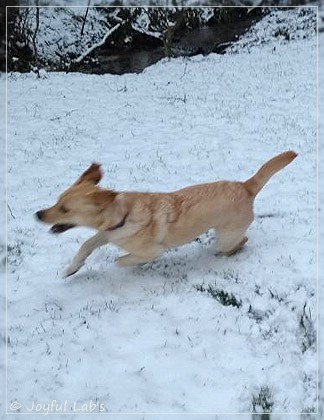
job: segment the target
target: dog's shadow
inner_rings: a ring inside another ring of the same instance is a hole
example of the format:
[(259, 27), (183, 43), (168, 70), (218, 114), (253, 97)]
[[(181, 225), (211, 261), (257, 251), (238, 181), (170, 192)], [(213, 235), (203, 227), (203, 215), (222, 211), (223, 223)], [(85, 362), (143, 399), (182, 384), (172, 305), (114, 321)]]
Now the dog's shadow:
[(130, 267), (117, 267), (111, 259), (104, 263), (100, 263), (102, 269), (96, 269), (86, 264), (79, 272), (72, 276), (67, 278), (67, 282), (77, 284), (84, 283), (91, 283), (93, 287), (97, 286), (106, 288), (108, 283), (113, 288), (120, 287), (120, 284), (131, 288), (146, 287), (153, 288), (167, 282), (171, 285), (183, 283), (187, 283), (190, 277), (197, 278), (202, 276), (206, 270), (225, 270), (234, 265), (232, 264), (246, 258), (246, 248), (234, 255), (229, 257), (219, 256), (216, 253), (216, 244), (215, 235), (207, 233), (192, 242), (181, 247), (168, 250), (158, 258), (152, 262), (141, 265)]

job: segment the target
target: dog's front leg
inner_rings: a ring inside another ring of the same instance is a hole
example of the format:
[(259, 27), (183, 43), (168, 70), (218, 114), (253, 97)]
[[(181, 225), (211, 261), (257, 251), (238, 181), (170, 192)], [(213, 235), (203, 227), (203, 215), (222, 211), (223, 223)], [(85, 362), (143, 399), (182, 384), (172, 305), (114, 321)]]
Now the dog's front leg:
[(108, 236), (108, 232), (99, 232), (84, 243), (80, 248), (77, 254), (74, 258), (72, 262), (65, 272), (65, 277), (69, 276), (76, 273), (83, 265), (87, 257), (97, 248), (109, 242)]

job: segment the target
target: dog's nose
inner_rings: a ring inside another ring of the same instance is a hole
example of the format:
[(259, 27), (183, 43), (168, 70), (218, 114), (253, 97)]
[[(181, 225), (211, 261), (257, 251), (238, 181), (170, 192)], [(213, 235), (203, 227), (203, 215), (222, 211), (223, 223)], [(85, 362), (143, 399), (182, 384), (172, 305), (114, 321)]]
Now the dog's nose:
[(37, 211), (35, 214), (35, 217), (40, 220), (42, 220), (42, 215), (43, 217), (44, 212), (43, 210), (39, 210), (41, 211)]

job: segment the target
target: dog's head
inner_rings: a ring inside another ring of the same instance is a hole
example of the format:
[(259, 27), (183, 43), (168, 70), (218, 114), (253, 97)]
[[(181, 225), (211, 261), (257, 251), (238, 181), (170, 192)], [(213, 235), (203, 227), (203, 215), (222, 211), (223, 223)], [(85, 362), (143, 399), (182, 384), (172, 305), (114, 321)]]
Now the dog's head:
[(51, 207), (38, 211), (35, 215), (42, 222), (53, 225), (51, 231), (55, 233), (61, 233), (73, 227), (80, 226), (91, 227), (98, 230), (107, 225), (107, 216), (111, 213), (112, 217), (111, 224), (114, 223), (113, 213), (115, 213), (113, 204), (117, 194), (115, 191), (99, 189), (98, 184), (102, 177), (102, 173), (99, 164), (93, 163), (79, 178), (74, 184), (61, 194), (56, 204)]

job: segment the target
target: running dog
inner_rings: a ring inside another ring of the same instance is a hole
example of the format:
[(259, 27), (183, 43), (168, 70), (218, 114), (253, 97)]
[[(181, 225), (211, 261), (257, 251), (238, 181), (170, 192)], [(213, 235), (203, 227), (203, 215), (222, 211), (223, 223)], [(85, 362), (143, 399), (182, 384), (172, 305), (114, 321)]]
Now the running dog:
[(251, 178), (244, 182), (221, 181), (190, 186), (174, 192), (166, 193), (131, 192), (119, 192), (100, 188), (98, 184), (102, 177), (102, 172), (99, 164), (94, 163), (81, 175), (79, 179), (60, 196), (56, 204), (51, 207), (37, 212), (36, 217), (43, 222), (52, 225), (51, 232), (60, 233), (77, 226), (90, 227), (98, 231), (95, 235), (84, 243), (66, 271), (66, 277), (76, 273), (82, 266), (87, 258), (96, 248), (108, 243), (112, 243), (126, 250), (128, 254), (119, 258), (118, 265), (125, 266), (147, 263), (161, 255), (167, 248), (179, 246), (191, 241), (213, 227), (218, 233), (217, 252), (224, 255), (230, 255), (241, 249), (247, 241), (246, 231), (254, 219), (253, 206), (255, 197), (272, 176), (294, 160), (298, 154), (292, 151), (286, 151), (265, 163)]

